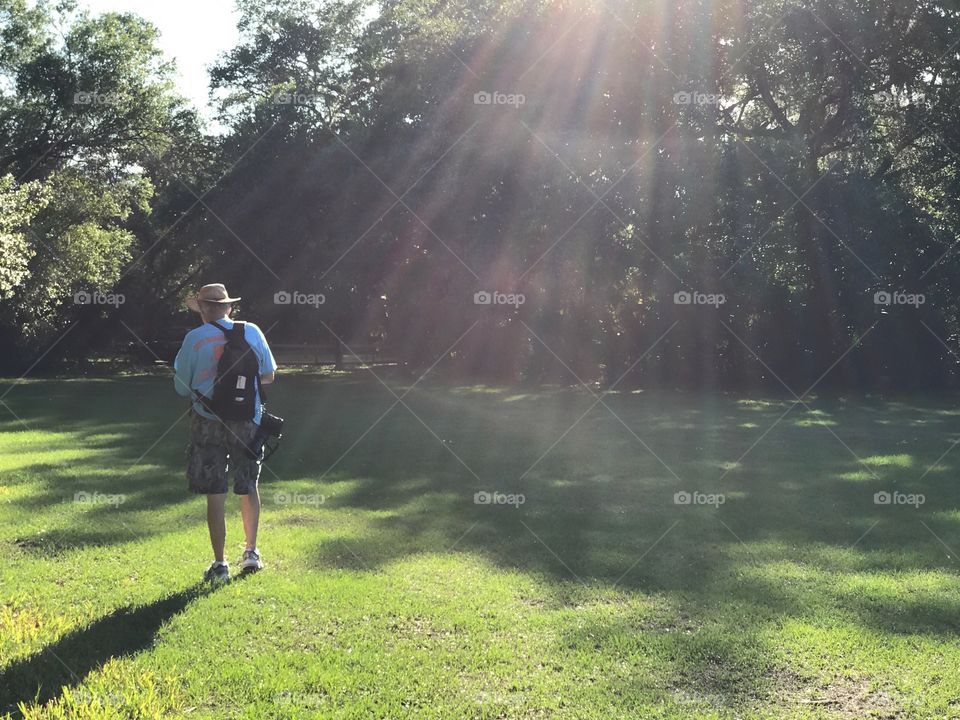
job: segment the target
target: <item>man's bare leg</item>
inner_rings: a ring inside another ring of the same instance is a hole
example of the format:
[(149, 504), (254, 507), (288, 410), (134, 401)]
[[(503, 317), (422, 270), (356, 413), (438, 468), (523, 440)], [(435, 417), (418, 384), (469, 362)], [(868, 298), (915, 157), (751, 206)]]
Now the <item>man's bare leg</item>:
[(225, 505), (227, 494), (207, 494), (207, 521), (211, 543), (216, 561), (223, 562), (226, 530), (225, 525)]
[(247, 551), (256, 549), (257, 536), (261, 504), (260, 501), (258, 488), (255, 487), (249, 494), (240, 496), (241, 513), (244, 527), (246, 546)]

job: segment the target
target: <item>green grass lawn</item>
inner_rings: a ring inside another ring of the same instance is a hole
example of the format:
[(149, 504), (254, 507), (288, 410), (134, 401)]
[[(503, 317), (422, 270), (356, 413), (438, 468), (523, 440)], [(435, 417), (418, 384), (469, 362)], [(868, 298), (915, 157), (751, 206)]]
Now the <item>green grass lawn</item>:
[[(173, 718), (947, 718), (960, 716), (960, 627), (958, 450), (934, 464), (960, 437), (960, 408), (942, 398), (892, 402), (817, 399), (807, 408), (784, 401), (652, 392), (607, 394), (601, 405), (585, 390), (548, 389), (536, 392), (420, 384), (400, 403), (371, 376), (332, 377), (282, 376), (272, 392), (272, 409), (289, 420), (283, 448), (263, 473), (261, 538), (266, 571), (212, 591), (197, 582), (210, 559), (202, 499), (187, 494), (182, 470), (186, 419), (169, 428), (185, 407), (166, 378), (22, 382), (2, 399), (22, 422), (0, 405), (0, 717)], [(227, 547), (234, 562), (243, 548), (238, 502), (230, 498)], [(874, 504), (878, 490), (925, 496), (920, 506)], [(679, 491), (724, 495), (722, 505), (675, 504)], [(476, 504), (475, 492), (523, 494), (519, 505)]]

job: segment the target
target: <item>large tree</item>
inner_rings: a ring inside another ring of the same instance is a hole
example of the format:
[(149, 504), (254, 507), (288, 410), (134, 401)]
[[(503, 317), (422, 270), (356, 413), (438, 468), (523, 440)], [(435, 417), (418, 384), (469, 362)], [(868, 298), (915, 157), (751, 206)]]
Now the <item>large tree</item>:
[(29, 356), (31, 349), (63, 329), (79, 315), (97, 309), (75, 305), (75, 292), (110, 291), (132, 259), (135, 239), (130, 222), (149, 213), (155, 184), (144, 168), (151, 159), (167, 152), (176, 139), (171, 137), (179, 117), (190, 113), (172, 87), (171, 68), (156, 46), (156, 28), (129, 13), (94, 16), (76, 11), (73, 3), (29, 3), (24, 0), (4, 0), (0, 5), (0, 173), (8, 177), (9, 192), (42, 196), (44, 201), (29, 213), (12, 211), (3, 223), (18, 235), (19, 252), (7, 259), (17, 266), (0, 306), (7, 341)]

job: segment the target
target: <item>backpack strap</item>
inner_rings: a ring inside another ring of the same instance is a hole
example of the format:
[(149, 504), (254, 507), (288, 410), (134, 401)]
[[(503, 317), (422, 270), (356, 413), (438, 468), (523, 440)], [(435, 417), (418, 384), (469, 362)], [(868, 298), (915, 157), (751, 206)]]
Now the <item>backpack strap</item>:
[(222, 331), (226, 335), (230, 334), (237, 331), (238, 329), (242, 331), (245, 327), (245, 323), (240, 321), (235, 321), (232, 328), (228, 328), (222, 325), (216, 321), (210, 321), (209, 324), (213, 325)]

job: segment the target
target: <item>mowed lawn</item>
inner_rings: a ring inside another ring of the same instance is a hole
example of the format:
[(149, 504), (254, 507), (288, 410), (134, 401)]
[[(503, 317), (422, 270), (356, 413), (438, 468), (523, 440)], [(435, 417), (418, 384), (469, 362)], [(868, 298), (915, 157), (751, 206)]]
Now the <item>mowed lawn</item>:
[[(0, 716), (50, 718), (947, 718), (960, 716), (960, 523), (957, 469), (960, 449), (941, 458), (960, 437), (960, 408), (944, 398), (881, 400), (812, 399), (807, 407), (782, 399), (658, 392), (610, 393), (598, 400), (583, 388), (504, 389), (420, 383), (406, 395), (407, 381), (381, 374), (402, 402), (370, 374), (340, 377), (282, 376), (271, 393), (272, 409), (288, 419), (283, 446), (263, 474), (261, 539), (266, 571), (212, 591), (197, 582), (210, 559), (202, 499), (187, 495), (183, 477), (184, 407), (166, 377), (21, 382), (3, 398), (0, 414)], [(235, 563), (243, 546), (236, 498), (228, 504), (228, 549)], [(500, 492), (514, 504), (476, 503), (480, 492)], [(677, 492), (695, 493), (714, 504), (675, 503)], [(875, 504), (874, 494), (895, 491), (901, 504)]]

